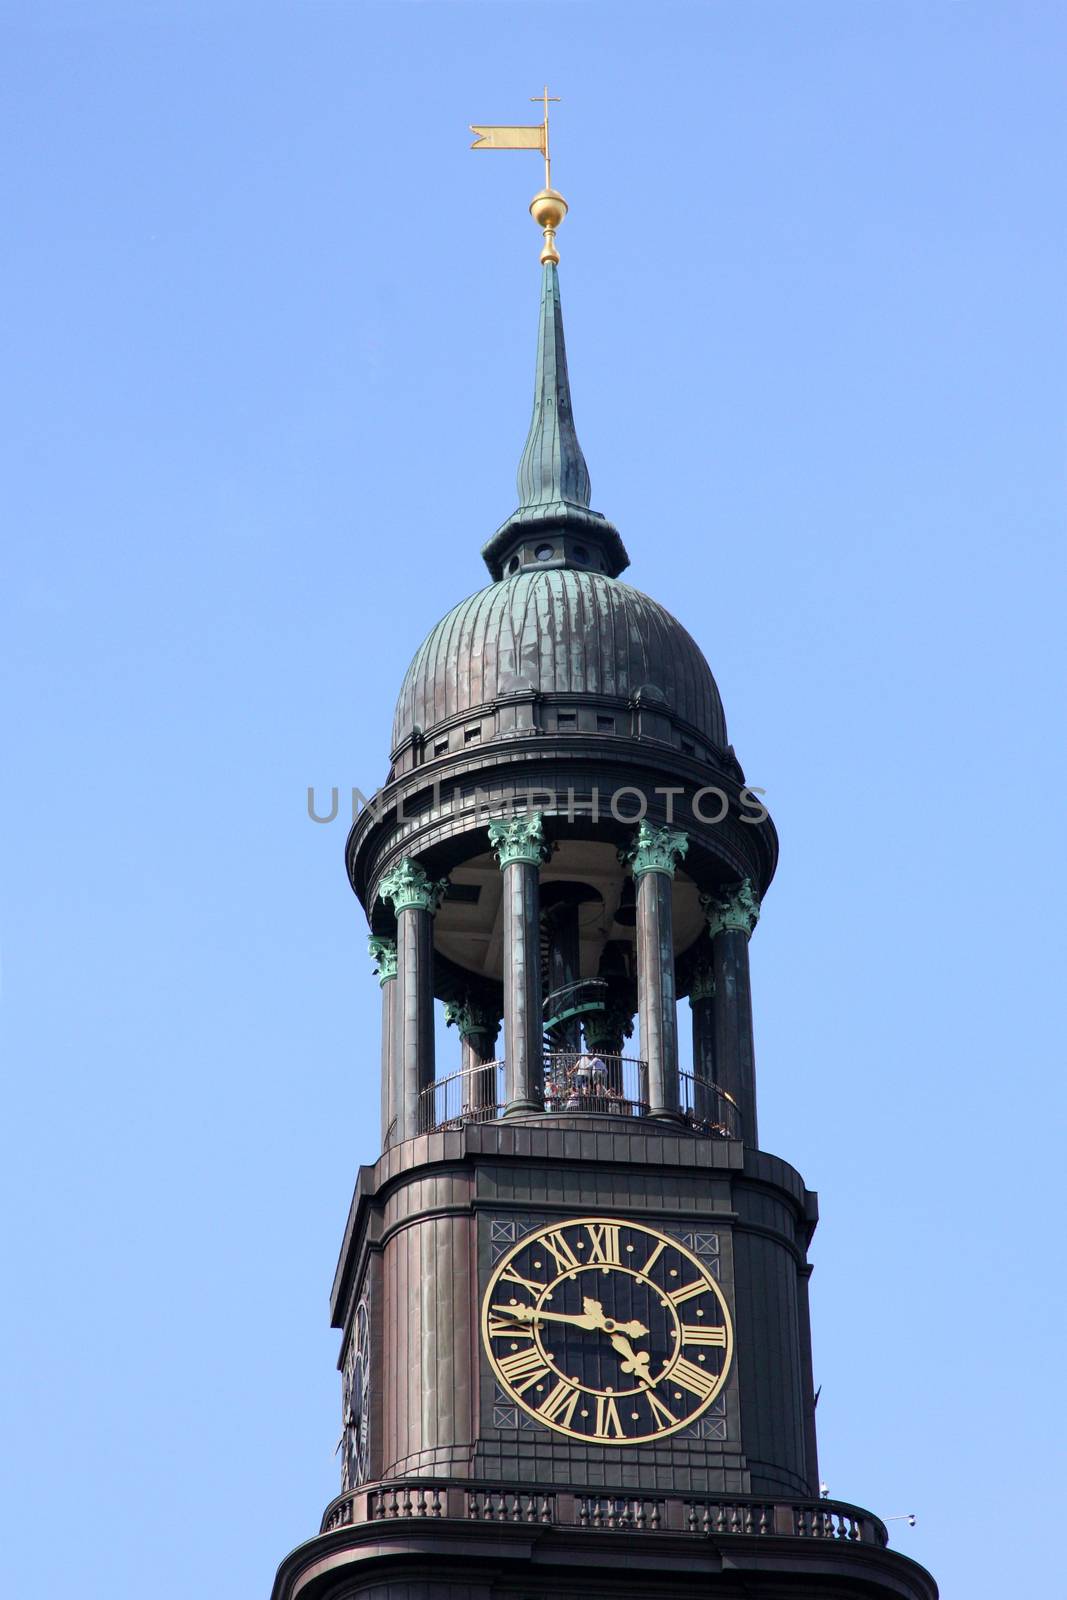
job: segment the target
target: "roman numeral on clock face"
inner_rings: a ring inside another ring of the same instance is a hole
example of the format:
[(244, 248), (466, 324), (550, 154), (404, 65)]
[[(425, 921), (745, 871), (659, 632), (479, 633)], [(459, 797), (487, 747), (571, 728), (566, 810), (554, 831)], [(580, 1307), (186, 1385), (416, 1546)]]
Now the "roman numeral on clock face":
[(660, 1241), (653, 1250), (641, 1269), (642, 1275), (647, 1277), (651, 1269), (666, 1247), (665, 1242)]
[(601, 1395), (596, 1398), (595, 1436), (602, 1439), (611, 1438), (621, 1439), (625, 1435), (620, 1421), (616, 1402), (613, 1397)]
[(690, 1299), (700, 1294), (707, 1292), (709, 1286), (700, 1278), (689, 1284), (681, 1286), (667, 1293), (667, 1297), (673, 1305), (677, 1306)]
[(521, 1393), (549, 1375), (549, 1370), (537, 1348), (533, 1347), (528, 1349), (519, 1351), (498, 1359), (499, 1369), (509, 1384), (517, 1393)]
[(665, 1404), (660, 1400), (653, 1390), (649, 1389), (646, 1393), (646, 1397), (652, 1412), (655, 1423), (658, 1427), (673, 1427), (678, 1420)]
[(713, 1391), (718, 1380), (716, 1375), (708, 1373), (682, 1357), (669, 1373), (668, 1382), (679, 1385), (702, 1399), (707, 1399)]
[(589, 1236), (591, 1249), (586, 1259), (589, 1264), (619, 1265), (621, 1261), (620, 1250), (620, 1227), (615, 1225), (606, 1225), (587, 1224), (586, 1230)]
[(488, 1333), (490, 1337), (507, 1337), (515, 1339), (533, 1340), (533, 1330), (531, 1326), (522, 1324), (505, 1316), (489, 1314)]
[(681, 1328), (683, 1344), (699, 1345), (726, 1348), (726, 1327), (721, 1327), (683, 1324)]
[(544, 1284), (525, 1278), (510, 1266), (501, 1274), (501, 1279), (524, 1288), (533, 1295), (539, 1295), (545, 1287)]
[(560, 1380), (538, 1409), (539, 1413), (547, 1419), (559, 1421), (565, 1426), (570, 1425), (579, 1397), (579, 1390), (564, 1380)]
[(560, 1272), (572, 1271), (579, 1266), (579, 1260), (561, 1233), (554, 1233), (545, 1236), (541, 1243), (544, 1249), (552, 1255)]

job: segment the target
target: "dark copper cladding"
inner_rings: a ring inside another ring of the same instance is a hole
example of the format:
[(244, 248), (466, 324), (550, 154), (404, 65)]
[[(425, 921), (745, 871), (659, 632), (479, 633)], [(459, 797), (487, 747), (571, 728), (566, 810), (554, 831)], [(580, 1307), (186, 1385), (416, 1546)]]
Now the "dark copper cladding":
[[(396, 761), (417, 727), (426, 739), (475, 712), (491, 714), (498, 699), (535, 695), (579, 697), (584, 705), (599, 702), (604, 713), (625, 705), (638, 690), (661, 695), (680, 738), (692, 736), (721, 751), (727, 744), (724, 710), (712, 673), (698, 645), (681, 624), (657, 602), (628, 585), (599, 573), (557, 569), (521, 572), (466, 599), (436, 625), (414, 657), (400, 690), (393, 727), (393, 754)], [(480, 743), (490, 742), (496, 731), (491, 725), (480, 730)]]

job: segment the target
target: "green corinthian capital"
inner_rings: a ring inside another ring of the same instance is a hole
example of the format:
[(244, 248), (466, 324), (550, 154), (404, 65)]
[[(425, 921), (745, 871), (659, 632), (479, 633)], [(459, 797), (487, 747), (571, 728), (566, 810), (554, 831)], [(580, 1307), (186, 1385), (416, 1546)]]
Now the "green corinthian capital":
[(664, 826), (657, 828), (642, 819), (631, 847), (619, 852), (620, 861), (629, 866), (635, 878), (647, 872), (654, 871), (673, 876), (677, 861), (684, 856), (688, 848), (688, 837), (684, 832)]
[(495, 1033), (499, 1027), (500, 1018), (491, 1014), (489, 1010), (468, 998), (462, 1001), (446, 1001), (444, 1007), (446, 1026), (456, 1026), (461, 1038), (466, 1040), (472, 1037)]
[(375, 964), (375, 970), (381, 984), (397, 976), (397, 948), (394, 939), (373, 935), (368, 938), (368, 951), (370, 958)]
[(760, 916), (760, 903), (750, 878), (746, 878), (730, 889), (702, 896), (701, 901), (707, 920), (709, 935), (713, 938), (720, 932), (739, 931), (750, 937)]
[(378, 889), (378, 898), (391, 902), (397, 916), (405, 909), (417, 909), (435, 912), (447, 887), (448, 879), (432, 881), (418, 862), (406, 856), (395, 868), (383, 877)]
[(520, 862), (537, 865), (548, 859), (549, 848), (544, 839), (542, 814), (530, 812), (505, 820), (493, 820), (488, 823), (489, 841), (502, 869), (515, 862)]

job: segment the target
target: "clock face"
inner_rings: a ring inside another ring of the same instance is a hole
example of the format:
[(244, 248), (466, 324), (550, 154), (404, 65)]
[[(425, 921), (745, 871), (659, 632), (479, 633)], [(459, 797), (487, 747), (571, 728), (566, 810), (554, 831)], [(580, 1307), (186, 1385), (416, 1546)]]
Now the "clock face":
[(357, 1308), (353, 1330), (342, 1378), (343, 1440), (342, 1489), (353, 1488), (366, 1480), (368, 1467), (369, 1379), (369, 1320), (366, 1300), (362, 1300)]
[(557, 1432), (598, 1444), (634, 1444), (662, 1438), (693, 1422), (713, 1402), (725, 1383), (732, 1356), (733, 1331), (724, 1296), (704, 1264), (678, 1241), (651, 1228), (611, 1218), (590, 1217), (544, 1227), (523, 1238), (495, 1266), (482, 1308), (483, 1337), (495, 1375), (507, 1395), (535, 1419)]

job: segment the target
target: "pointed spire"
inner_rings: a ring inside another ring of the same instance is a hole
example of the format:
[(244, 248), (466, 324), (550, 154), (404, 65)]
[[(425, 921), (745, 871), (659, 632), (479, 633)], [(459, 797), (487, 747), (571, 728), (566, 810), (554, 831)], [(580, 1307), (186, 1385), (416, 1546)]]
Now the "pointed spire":
[(481, 551), (492, 575), (496, 580), (525, 568), (565, 567), (605, 572), (616, 577), (630, 562), (617, 529), (599, 513), (590, 509), (590, 476), (574, 426), (556, 260), (543, 258), (542, 279), (533, 415), (517, 474), (519, 506)]
[(557, 268), (554, 262), (546, 262), (543, 271), (533, 413), (528, 437), (519, 465), (517, 481), (521, 509), (564, 502), (587, 508), (590, 502), (590, 477), (575, 429), (571, 402)]

